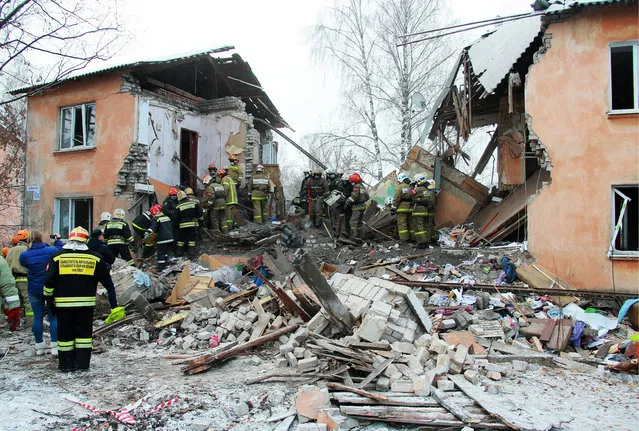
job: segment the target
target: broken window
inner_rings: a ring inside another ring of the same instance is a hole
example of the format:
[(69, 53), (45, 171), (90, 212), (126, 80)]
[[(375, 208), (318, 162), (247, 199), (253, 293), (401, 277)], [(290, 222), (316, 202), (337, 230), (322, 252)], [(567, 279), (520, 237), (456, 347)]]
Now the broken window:
[(611, 44), (610, 48), (611, 92), (611, 111), (624, 111), (628, 110), (635, 111), (639, 108), (639, 62), (638, 53), (639, 42), (623, 42)]
[(92, 223), (93, 220), (92, 211), (93, 198), (80, 198), (76, 199), (70, 198), (57, 198), (55, 202), (54, 231), (60, 234), (63, 238), (67, 238), (71, 230), (76, 227), (80, 226), (86, 229), (90, 232), (93, 228)]
[(613, 187), (613, 246), (616, 255), (621, 254), (618, 252), (635, 252), (639, 251), (639, 186), (635, 185), (631, 186), (617, 186)]
[(71, 149), (81, 147), (88, 147), (90, 148), (95, 146), (95, 103), (91, 103), (62, 108), (61, 113), (60, 139), (59, 148), (61, 150)]

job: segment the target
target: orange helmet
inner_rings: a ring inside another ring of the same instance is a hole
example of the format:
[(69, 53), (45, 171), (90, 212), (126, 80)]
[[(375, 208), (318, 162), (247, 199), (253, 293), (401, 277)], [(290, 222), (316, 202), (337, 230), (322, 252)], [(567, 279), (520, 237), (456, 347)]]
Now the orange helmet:
[(209, 172), (210, 170), (217, 171), (217, 168), (215, 164), (213, 163), (211, 163), (208, 167)]
[(88, 241), (89, 235), (88, 231), (85, 229), (81, 227), (75, 227), (70, 233), (68, 239), (71, 241), (75, 241), (85, 243)]
[(174, 187), (171, 187), (169, 191), (169, 195), (176, 195), (178, 194), (178, 190)]
[(361, 176), (357, 173), (353, 173), (353, 174), (349, 176), (349, 182), (356, 184), (360, 183), (362, 180)]
[(2, 253), (3, 257), (6, 257), (9, 250), (9, 247), (3, 247), (2, 249)]
[(162, 212), (162, 206), (158, 204), (156, 204), (152, 206), (149, 211), (152, 216), (155, 216), (161, 212)]
[(19, 241), (19, 240), (17, 236), (17, 235), (12, 238), (12, 242), (15, 246)]
[(238, 156), (233, 154), (229, 156), (229, 161), (233, 163), (238, 162), (239, 162)]
[(217, 175), (219, 178), (223, 178), (227, 173), (227, 170), (225, 169), (221, 169), (217, 171)]
[(29, 231), (25, 230), (19, 230), (16, 235), (16, 237), (18, 240), (19, 241), (25, 241), (28, 239), (29, 235)]

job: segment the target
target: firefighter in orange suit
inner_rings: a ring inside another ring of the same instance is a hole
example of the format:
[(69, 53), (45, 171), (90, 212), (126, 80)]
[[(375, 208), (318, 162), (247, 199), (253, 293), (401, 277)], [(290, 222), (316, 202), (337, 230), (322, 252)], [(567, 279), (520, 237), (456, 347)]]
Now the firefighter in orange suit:
[(97, 285), (99, 281), (107, 290), (111, 308), (117, 307), (116, 292), (108, 268), (100, 254), (89, 250), (87, 244), (89, 234), (83, 227), (76, 227), (70, 232), (68, 240), (62, 250), (51, 256), (47, 269), (43, 292), (48, 308), (57, 316), (58, 326), (58, 349), (59, 369), (64, 372), (89, 369), (92, 348), (93, 314), (96, 301)]

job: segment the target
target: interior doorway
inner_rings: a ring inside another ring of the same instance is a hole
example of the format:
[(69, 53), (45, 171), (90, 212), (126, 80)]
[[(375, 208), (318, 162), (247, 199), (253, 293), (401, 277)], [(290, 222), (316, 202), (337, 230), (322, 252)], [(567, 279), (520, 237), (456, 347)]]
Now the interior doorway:
[(197, 179), (195, 173), (197, 173), (197, 160), (198, 138), (198, 132), (185, 129), (181, 129), (180, 134), (180, 158), (183, 164), (180, 165), (180, 184), (193, 188), (194, 190), (197, 185)]

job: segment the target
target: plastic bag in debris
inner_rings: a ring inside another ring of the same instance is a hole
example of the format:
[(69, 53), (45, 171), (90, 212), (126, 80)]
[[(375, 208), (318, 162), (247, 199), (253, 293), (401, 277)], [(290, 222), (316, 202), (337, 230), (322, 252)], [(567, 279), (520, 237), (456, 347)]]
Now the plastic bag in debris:
[(581, 337), (583, 333), (585, 325), (585, 323), (580, 321), (577, 321), (574, 326), (573, 329), (571, 336), (569, 340), (570, 344), (574, 347), (578, 347), (581, 348)]
[(476, 297), (471, 295), (463, 295), (463, 289), (453, 289), (452, 291), (455, 295), (457, 304), (463, 306), (471, 305), (475, 304), (476, 300)]
[(534, 299), (533, 297), (530, 297), (526, 299), (529, 305), (530, 305), (533, 310), (537, 310), (543, 307), (543, 301)]
[(563, 308), (564, 315), (571, 317), (577, 321), (581, 321), (598, 331), (598, 336), (603, 337), (608, 331), (617, 328), (617, 321), (606, 317), (598, 313), (586, 313), (582, 308), (572, 302)]
[[(263, 286), (261, 285), (265, 283), (264, 282), (261, 278), (254, 274), (252, 282), (258, 287)], [(265, 279), (268, 275), (268, 272), (264, 266), (262, 266), (258, 271)]]
[(462, 262), (457, 266), (472, 266), (476, 263), (479, 258), (483, 258), (484, 257), (482, 254), (478, 254), (471, 260), (467, 260)]
[(151, 283), (149, 275), (138, 269), (133, 274), (134, 279), (136, 284), (140, 286), (150, 287)]
[(231, 293), (239, 293), (240, 291), (240, 289), (235, 285), (233, 284), (228, 287), (228, 291)]
[(211, 276), (214, 282), (222, 282), (227, 284), (231, 284), (235, 281), (242, 276), (242, 273), (232, 266), (225, 266), (219, 269), (212, 272)]
[(438, 294), (433, 294), (429, 299), (429, 305), (438, 306), (448, 306), (450, 302), (450, 300), (446, 295)]

